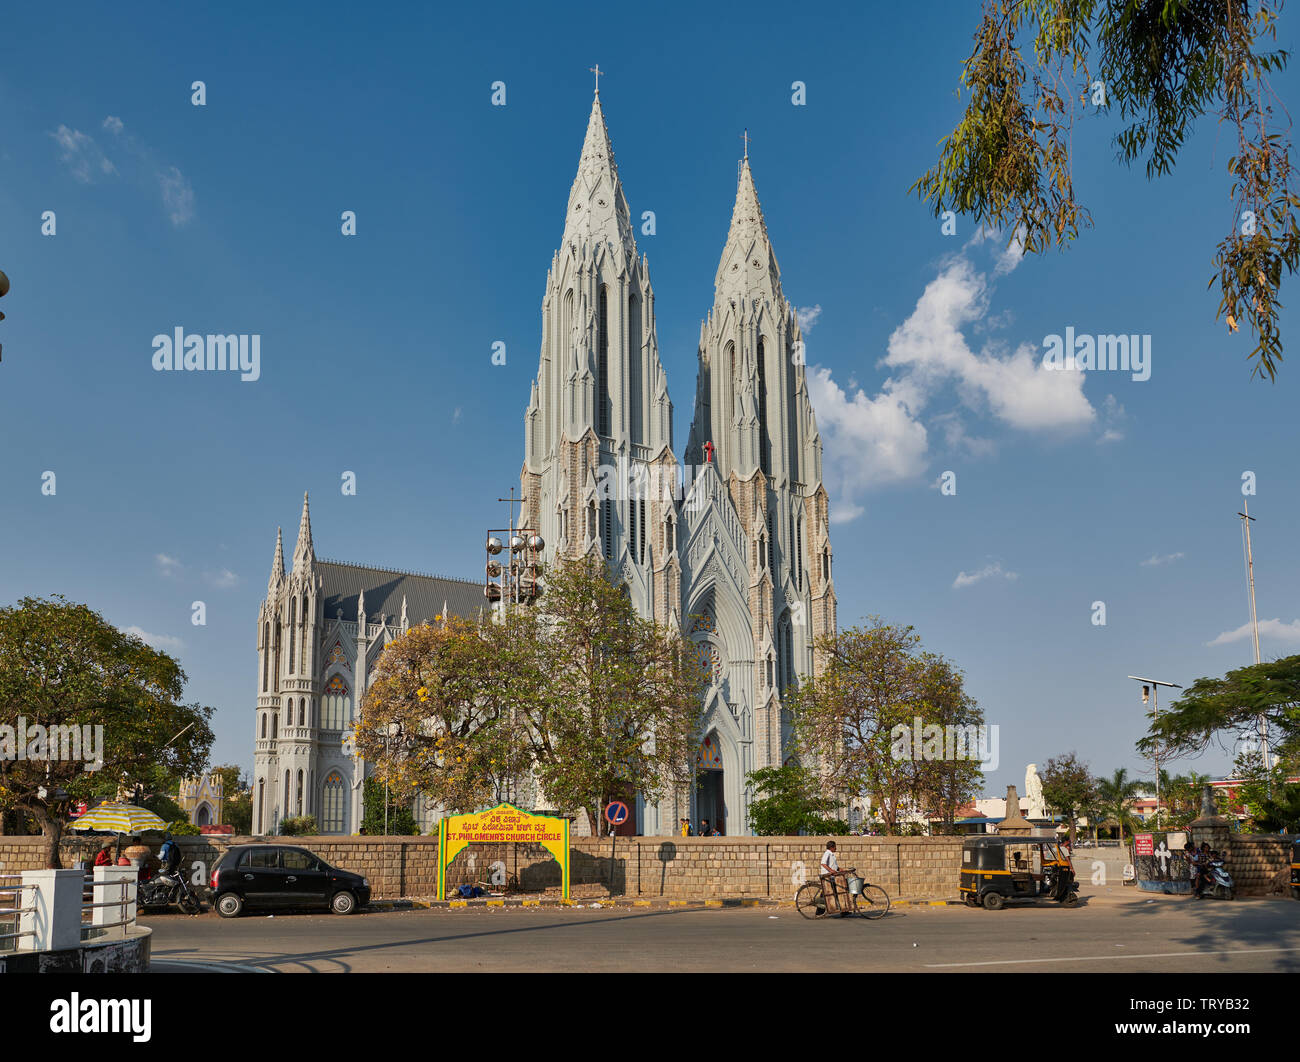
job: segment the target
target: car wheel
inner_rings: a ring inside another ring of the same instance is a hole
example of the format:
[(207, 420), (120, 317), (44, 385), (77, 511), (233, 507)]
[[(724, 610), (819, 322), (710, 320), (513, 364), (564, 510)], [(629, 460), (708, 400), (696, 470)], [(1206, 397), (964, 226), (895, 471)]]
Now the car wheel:
[(341, 891), (333, 896), (330, 906), (333, 913), (340, 915), (347, 915), (353, 913), (356, 908), (356, 898), (351, 892), (345, 891)]
[(982, 902), (985, 909), (992, 911), (1001, 909), (1004, 905), (1004, 897), (999, 893), (990, 890), (983, 897)]
[(225, 918), (234, 918), (239, 916), (242, 912), (244, 904), (243, 899), (233, 893), (226, 893), (219, 897), (216, 903), (216, 908), (219, 915)]

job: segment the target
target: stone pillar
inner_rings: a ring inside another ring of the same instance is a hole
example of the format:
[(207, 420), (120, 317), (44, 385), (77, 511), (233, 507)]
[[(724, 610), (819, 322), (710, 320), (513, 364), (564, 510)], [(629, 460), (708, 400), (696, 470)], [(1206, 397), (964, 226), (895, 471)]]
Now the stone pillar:
[(22, 876), (23, 882), (21, 908), (29, 908), (20, 917), (18, 932), (33, 934), (18, 938), (21, 950), (47, 951), (78, 948), (80, 944), (81, 918), (84, 871), (74, 870), (26, 870)]
[(1015, 785), (1010, 785), (1007, 789), (1005, 818), (996, 826), (998, 835), (1029, 836), (1035, 827), (1021, 813), (1019, 807), (1019, 797)]
[(1217, 813), (1212, 787), (1208, 784), (1203, 787), (1200, 816), (1189, 824), (1188, 830), (1192, 843), (1198, 847), (1203, 842), (1207, 842), (1212, 850), (1217, 850), (1222, 853), (1227, 851), (1230, 842), (1231, 826), (1229, 819)]
[[(94, 868), (94, 886), (92, 890), (92, 898), (95, 903), (121, 902), (125, 891), (125, 903), (118, 906), (92, 908), (92, 926), (99, 928), (112, 927), (118, 931), (114, 935), (124, 936), (129, 928), (136, 922), (137, 867), (102, 866)], [(114, 925), (124, 921), (128, 924), (121, 926)]]

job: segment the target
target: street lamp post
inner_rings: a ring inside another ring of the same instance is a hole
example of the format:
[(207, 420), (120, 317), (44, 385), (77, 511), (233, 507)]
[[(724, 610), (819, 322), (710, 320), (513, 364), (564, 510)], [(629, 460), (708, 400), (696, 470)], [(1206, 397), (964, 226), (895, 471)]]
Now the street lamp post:
[[(1142, 698), (1145, 705), (1150, 698), (1153, 708), (1154, 717), (1157, 722), (1159, 717), (1158, 706), (1158, 686), (1168, 686), (1172, 688), (1183, 688), (1178, 684), (1131, 675), (1127, 678), (1143, 683), (1142, 692)], [(1155, 816), (1158, 821), (1161, 810), (1161, 797), (1160, 782), (1161, 756), (1158, 742), (1155, 755), (1156, 795), (1156, 802)]]

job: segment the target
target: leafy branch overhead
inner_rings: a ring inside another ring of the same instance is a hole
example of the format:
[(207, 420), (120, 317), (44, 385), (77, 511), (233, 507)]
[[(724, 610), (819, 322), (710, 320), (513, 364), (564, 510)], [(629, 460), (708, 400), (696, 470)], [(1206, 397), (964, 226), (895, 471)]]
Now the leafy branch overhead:
[[(1011, 232), (1027, 252), (1040, 253), (1074, 239), (1092, 218), (1077, 199), (1072, 175), (1074, 119), (1094, 108), (1098, 114), (1114, 109), (1123, 125), (1112, 139), (1119, 159), (1129, 165), (1142, 161), (1149, 179), (1169, 173), (1197, 121), (1210, 113), (1237, 133), (1228, 165), (1232, 211), (1213, 261), (1221, 296), (1217, 312), (1232, 333), (1246, 320), (1255, 339), (1253, 372), (1274, 379), (1283, 355), (1278, 319), (1282, 278), (1300, 265), (1300, 230), (1290, 153), (1290, 122), (1268, 79), (1285, 67), (1290, 53), (1273, 48), (1281, 0), (985, 0), (974, 48), (959, 77), (967, 102), (960, 124), (940, 142), (940, 159), (911, 188), (939, 215), (947, 210), (962, 211), (980, 224)], [(1032, 44), (1032, 69), (1021, 50)]]

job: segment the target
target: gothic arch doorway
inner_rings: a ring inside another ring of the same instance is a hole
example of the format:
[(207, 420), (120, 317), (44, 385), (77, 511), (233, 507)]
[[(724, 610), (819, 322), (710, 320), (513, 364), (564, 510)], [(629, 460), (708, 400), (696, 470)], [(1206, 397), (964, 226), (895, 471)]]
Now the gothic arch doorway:
[(696, 830), (703, 833), (705, 821), (721, 833), (726, 833), (727, 811), (725, 796), (725, 779), (720, 738), (715, 728), (701, 740), (696, 759)]

